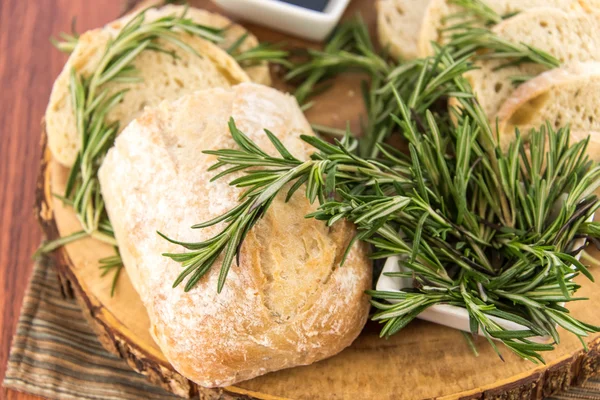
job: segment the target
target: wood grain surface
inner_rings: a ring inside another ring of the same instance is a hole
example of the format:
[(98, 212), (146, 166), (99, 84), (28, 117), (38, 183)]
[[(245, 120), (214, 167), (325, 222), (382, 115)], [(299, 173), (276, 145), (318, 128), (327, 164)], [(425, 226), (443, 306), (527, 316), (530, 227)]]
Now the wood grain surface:
[[(67, 58), (51, 46), (48, 39), (62, 31), (70, 31), (71, 19), (77, 15), (77, 30), (91, 29), (113, 19), (121, 13), (124, 4), (124, 0), (104, 0), (101, 4), (87, 0), (0, 0), (0, 325), (0, 383), (4, 377), (9, 348), (19, 314), (23, 296), (32, 267), (31, 255), (41, 240), (40, 232), (32, 211), (34, 202), (35, 182), (38, 171), (40, 152), (39, 141), (40, 124), (49, 96), (52, 84)], [(37, 398), (1, 388), (0, 399), (32, 400)]]

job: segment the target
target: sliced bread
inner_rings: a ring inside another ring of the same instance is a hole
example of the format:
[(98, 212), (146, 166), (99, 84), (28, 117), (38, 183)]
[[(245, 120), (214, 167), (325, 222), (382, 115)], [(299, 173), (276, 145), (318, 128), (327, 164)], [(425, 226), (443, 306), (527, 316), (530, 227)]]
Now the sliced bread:
[[(109, 123), (119, 121), (121, 129), (141, 113), (146, 106), (155, 106), (164, 100), (175, 100), (183, 95), (203, 89), (218, 87), (229, 87), (239, 83), (249, 81), (248, 76), (227, 53), (209, 41), (183, 33), (178, 33), (178, 39), (195, 49), (201, 56), (185, 51), (169, 42), (160, 43), (166, 50), (173, 51), (179, 56), (175, 59), (169, 54), (147, 50), (142, 52), (134, 59), (133, 64), (143, 81), (135, 83), (115, 83), (109, 82), (101, 87), (108, 90), (109, 95), (124, 89), (128, 90), (122, 101), (107, 114), (106, 119)], [(57, 161), (66, 166), (71, 166), (74, 162), (81, 145), (72, 105), (69, 85), (71, 68), (88, 77), (97, 67), (108, 43), (115, 33), (105, 29), (96, 29), (82, 34), (77, 45), (54, 84), (45, 116), (48, 145)]]
[(505, 148), (514, 137), (516, 127), (525, 135), (533, 128), (538, 128), (547, 121), (555, 128), (562, 127), (568, 124), (574, 132), (591, 132), (600, 132), (600, 62), (576, 62), (563, 67), (548, 71), (521, 85), (502, 106), (498, 114), (498, 127), (501, 145)]
[[(577, 61), (600, 61), (600, 38), (597, 33), (600, 29), (600, 19), (597, 15), (580, 12), (567, 13), (558, 9), (548, 7), (532, 9), (522, 12), (512, 17), (495, 26), (493, 30), (498, 36), (512, 42), (521, 42), (535, 47), (549, 53), (555, 57), (562, 63), (569, 63)], [(470, 82), (476, 95), (489, 120), (494, 123), (496, 115), (503, 102), (510, 97), (517, 86), (513, 82), (512, 78), (516, 76), (536, 76), (546, 70), (543, 66), (536, 64), (525, 64), (497, 69), (508, 60), (482, 60), (476, 62), (477, 70), (471, 71), (465, 75)]]
[[(431, 42), (443, 43), (443, 38), (441, 32), (449, 24), (460, 22), (456, 19), (452, 19), (451, 22), (446, 23), (445, 19), (449, 16), (459, 13), (464, 10), (451, 2), (451, 0), (430, 0), (425, 11), (418, 36), (417, 51), (417, 55), (421, 58), (432, 54), (432, 49)], [(482, 2), (501, 15), (507, 15), (512, 13), (525, 11), (533, 8), (542, 7), (551, 7), (566, 11), (573, 11), (588, 12), (599, 7), (600, 0), (485, 0)]]
[(377, 9), (377, 30), (379, 40), (382, 46), (388, 50), (391, 56), (397, 59), (412, 59), (418, 56), (417, 46), (419, 33), (421, 29), (421, 25), (427, 6), (432, 0), (378, 0), (376, 5)]
[[(185, 16), (198, 24), (221, 29), (225, 29), (224, 34), (224, 40), (218, 43), (218, 46), (225, 50), (229, 49), (237, 40), (246, 35), (246, 37), (238, 48), (239, 51), (246, 51), (255, 47), (259, 44), (259, 40), (242, 26), (234, 23), (229, 19), (223, 15), (192, 7), (188, 7)], [(250, 79), (254, 82), (266, 85), (270, 85), (271, 81), (269, 69), (267, 61), (259, 64), (243, 67)], [(168, 4), (160, 8), (151, 8), (146, 10), (146, 21), (152, 21), (165, 16), (175, 15), (179, 16), (183, 14), (186, 9), (185, 6)], [(115, 30), (118, 31), (130, 20), (138, 13), (130, 13), (121, 18), (106, 25), (105, 29)]]

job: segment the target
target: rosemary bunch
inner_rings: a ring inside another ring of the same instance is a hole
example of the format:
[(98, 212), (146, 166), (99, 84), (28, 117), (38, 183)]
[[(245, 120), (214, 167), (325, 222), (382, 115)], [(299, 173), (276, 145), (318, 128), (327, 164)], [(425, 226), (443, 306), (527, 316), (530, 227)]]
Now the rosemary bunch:
[[(551, 336), (557, 344), (560, 339), (554, 325), (558, 324), (581, 338), (600, 329), (573, 318), (560, 303), (581, 300), (573, 295), (579, 287), (573, 280), (579, 273), (591, 278), (587, 270), (574, 256), (581, 249), (572, 247), (574, 238), (599, 234), (599, 224), (586, 222), (600, 204), (591, 193), (600, 183), (600, 167), (591, 164), (583, 155), (587, 142), (569, 145), (568, 130), (541, 130), (531, 135), (532, 145), (548, 141), (540, 156), (528, 155), (525, 144), (519, 139), (508, 154), (499, 156), (499, 163), (516, 176), (499, 177), (501, 187), (515, 186), (515, 197), (522, 197), (523, 217), (517, 219), (514, 227), (502, 225), (501, 203), (484, 191), (486, 175), (492, 170), (471, 145), (478, 140), (478, 124), (465, 118), (452, 137), (442, 133), (430, 116), (425, 132), (417, 133), (425, 146), (419, 149), (411, 144), (411, 162), (381, 144), (382, 160), (364, 160), (351, 153), (354, 143), (347, 135), (344, 141), (330, 144), (314, 137), (302, 137), (315, 148), (314, 157), (304, 162), (291, 155), (272, 134), (267, 133), (282, 157), (269, 157), (230, 123), (231, 133), (241, 150), (210, 151), (219, 158), (214, 168), (227, 167), (215, 179), (242, 170), (245, 175), (232, 181), (232, 185), (247, 188), (240, 205), (216, 219), (194, 226), (200, 228), (222, 222), (227, 225), (218, 235), (201, 243), (179, 243), (192, 252), (165, 254), (185, 267), (175, 284), (179, 284), (190, 274), (185, 290), (191, 289), (224, 252), (219, 283), (220, 289), (246, 234), (282, 190), (288, 198), (304, 184), (309, 201), (319, 200), (321, 205), (318, 211), (308, 216), (333, 224), (343, 218), (352, 222), (360, 229), (357, 238), (372, 244), (375, 248), (374, 259), (400, 254), (404, 266), (415, 280), (415, 287), (396, 292), (369, 291), (374, 306), (380, 310), (373, 318), (383, 322), (382, 337), (395, 334), (425, 309), (436, 304), (447, 304), (467, 308), (474, 334), (481, 332), (496, 349), (492, 338), (500, 340), (516, 354), (532, 361), (544, 361), (539, 352), (553, 349), (555, 345), (534, 343), (529, 338), (541, 335)], [(495, 318), (502, 318), (522, 325), (523, 329), (515, 331), (504, 328)], [(408, 113), (408, 120), (398, 116), (398, 123), (417, 126)], [(561, 206), (556, 213), (552, 204)], [(399, 98), (399, 109), (405, 108)]]
[[(574, 295), (579, 287), (573, 280), (581, 274), (592, 280), (592, 275), (575, 257), (584, 247), (577, 242), (600, 237), (600, 224), (588, 221), (600, 205), (593, 193), (600, 185), (600, 167), (585, 156), (587, 141), (570, 144), (568, 127), (555, 130), (548, 124), (523, 139), (517, 131), (514, 142), (505, 154), (463, 74), (473, 68), (474, 51), (484, 47), (518, 60), (538, 61), (539, 51), (525, 46), (505, 46), (484, 38), (435, 48), (436, 55), (378, 71), (376, 58), (363, 69), (377, 78), (367, 93), (375, 132), (384, 122), (391, 127), (385, 132), (399, 132), (409, 143), (408, 157), (384, 144), (385, 135), (369, 135), (356, 141), (348, 136), (331, 144), (310, 136), (302, 138), (315, 148), (311, 159), (304, 162), (294, 157), (272, 134), (268, 135), (281, 157), (270, 157), (230, 124), (231, 132), (240, 149), (211, 151), (219, 158), (213, 169), (224, 168), (214, 179), (236, 172), (245, 174), (230, 184), (247, 189), (239, 206), (224, 215), (197, 227), (224, 221), (225, 227), (221, 234), (201, 243), (180, 243), (193, 252), (166, 255), (186, 267), (175, 285), (192, 273), (197, 274), (187, 282), (188, 291), (224, 253), (219, 290), (246, 233), (280, 192), (292, 193), (304, 185), (307, 198), (312, 202), (319, 200), (320, 208), (309, 216), (331, 225), (342, 219), (353, 222), (358, 230), (357, 238), (373, 245), (373, 258), (400, 257), (405, 272), (392, 275), (413, 277), (414, 285), (396, 292), (368, 291), (378, 312), (372, 317), (383, 324), (381, 336), (395, 334), (427, 308), (440, 303), (466, 308), (473, 335), (482, 334), (500, 355), (493, 338), (499, 340), (514, 353), (533, 362), (544, 362), (540, 352), (552, 350), (559, 340), (556, 324), (582, 339), (599, 328), (573, 318), (562, 303), (584, 300)], [(300, 71), (307, 76), (321, 78), (317, 65), (325, 66), (339, 54), (321, 54), (321, 59)], [(348, 43), (361, 33), (342, 30), (335, 43)], [(497, 322), (499, 318), (520, 324), (523, 329), (511, 330)], [(530, 339), (539, 335), (553, 337), (554, 343), (540, 344)], [(448, 109), (447, 98), (456, 98), (461, 107)], [(369, 155), (358, 153), (365, 140)], [(468, 53), (459, 46), (470, 45)]]

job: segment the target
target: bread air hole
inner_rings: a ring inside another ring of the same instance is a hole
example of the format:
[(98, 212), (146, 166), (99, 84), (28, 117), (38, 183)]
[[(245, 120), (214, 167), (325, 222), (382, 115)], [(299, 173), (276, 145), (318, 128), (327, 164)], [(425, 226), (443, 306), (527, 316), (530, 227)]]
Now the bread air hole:
[(396, 7), (396, 9), (400, 15), (404, 15), (404, 11), (402, 7), (399, 7), (401, 6), (397, 4)]
[(540, 27), (544, 28), (548, 27), (548, 23), (545, 21), (540, 21), (539, 26), (540, 24)]
[(532, 121), (538, 111), (546, 104), (549, 99), (549, 93), (546, 92), (538, 96), (531, 99), (516, 110), (510, 118), (508, 124), (516, 126), (523, 125), (527, 124)]
[(502, 90), (503, 84), (501, 82), (497, 82), (494, 87), (495, 92), (498, 93)]

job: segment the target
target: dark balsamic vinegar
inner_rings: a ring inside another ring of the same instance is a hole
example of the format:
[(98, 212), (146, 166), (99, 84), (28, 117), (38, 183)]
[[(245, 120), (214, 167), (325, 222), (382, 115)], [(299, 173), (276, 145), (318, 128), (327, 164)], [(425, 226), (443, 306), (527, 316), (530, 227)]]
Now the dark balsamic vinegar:
[(280, 1), (298, 6), (312, 10), (316, 11), (323, 12), (329, 0), (278, 0)]

